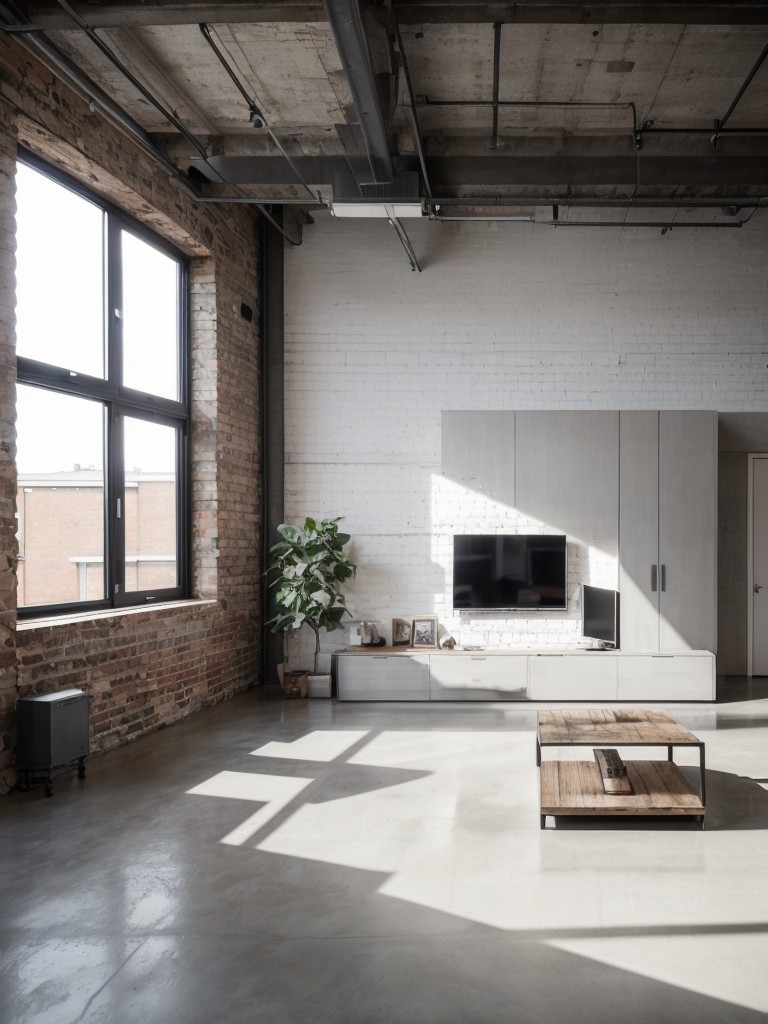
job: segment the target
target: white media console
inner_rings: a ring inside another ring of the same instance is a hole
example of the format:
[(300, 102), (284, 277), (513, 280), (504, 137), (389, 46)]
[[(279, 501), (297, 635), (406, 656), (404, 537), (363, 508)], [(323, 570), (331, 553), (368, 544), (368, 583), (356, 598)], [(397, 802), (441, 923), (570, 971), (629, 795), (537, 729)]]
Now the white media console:
[(715, 655), (707, 651), (684, 651), (676, 653), (572, 650), (415, 651), (398, 648), (375, 648), (348, 650), (337, 655), (337, 699), (352, 701), (453, 701), (479, 700), (510, 701), (520, 700), (681, 701), (713, 701), (715, 697)]

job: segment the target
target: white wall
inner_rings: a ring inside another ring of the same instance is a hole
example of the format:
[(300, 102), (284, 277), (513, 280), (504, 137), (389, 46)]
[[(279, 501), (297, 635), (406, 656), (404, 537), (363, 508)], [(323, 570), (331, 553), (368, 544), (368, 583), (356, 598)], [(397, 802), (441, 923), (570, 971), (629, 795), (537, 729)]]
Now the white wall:
[[(573, 642), (578, 633), (575, 608), (560, 617), (485, 616), (472, 621), (453, 617), (446, 579), (446, 558), (438, 519), (445, 519), (446, 499), (453, 504), (450, 522), (469, 522), (478, 512), (476, 494), (447, 486), (441, 472), (441, 413), (446, 410), (602, 409), (672, 408), (767, 411), (768, 297), (767, 293), (768, 219), (760, 210), (742, 230), (572, 229), (520, 224), (408, 222), (406, 226), (425, 271), (414, 274), (393, 231), (385, 221), (338, 221), (323, 213), (304, 229), (304, 244), (286, 253), (286, 519), (344, 514), (360, 570), (347, 599), (355, 618), (380, 620), (388, 636), (392, 616), (438, 611), (441, 623), (460, 640), (497, 645)], [(345, 644), (339, 632), (328, 639), (327, 651)]]

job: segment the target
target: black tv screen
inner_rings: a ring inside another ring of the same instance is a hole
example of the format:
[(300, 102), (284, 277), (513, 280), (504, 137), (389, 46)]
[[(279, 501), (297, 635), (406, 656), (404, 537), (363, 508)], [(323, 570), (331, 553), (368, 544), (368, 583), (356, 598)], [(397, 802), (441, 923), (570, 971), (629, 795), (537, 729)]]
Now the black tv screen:
[(561, 535), (455, 535), (453, 563), (453, 609), (492, 610), (533, 610), (538, 609), (565, 610), (567, 606), (566, 537)]
[(582, 636), (602, 642), (614, 648), (619, 648), (619, 596), (618, 591), (581, 584), (580, 599), (582, 619)]

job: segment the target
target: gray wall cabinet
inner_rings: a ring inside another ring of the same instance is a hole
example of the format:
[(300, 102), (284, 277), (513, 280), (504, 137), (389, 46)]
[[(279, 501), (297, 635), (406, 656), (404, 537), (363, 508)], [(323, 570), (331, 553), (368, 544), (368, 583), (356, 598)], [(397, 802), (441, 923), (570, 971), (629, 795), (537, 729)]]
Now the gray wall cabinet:
[(665, 411), (661, 412), (622, 412), (620, 423), (620, 552), (621, 642), (622, 650), (671, 652), (692, 649), (716, 651), (716, 626), (717, 436), (717, 413)]

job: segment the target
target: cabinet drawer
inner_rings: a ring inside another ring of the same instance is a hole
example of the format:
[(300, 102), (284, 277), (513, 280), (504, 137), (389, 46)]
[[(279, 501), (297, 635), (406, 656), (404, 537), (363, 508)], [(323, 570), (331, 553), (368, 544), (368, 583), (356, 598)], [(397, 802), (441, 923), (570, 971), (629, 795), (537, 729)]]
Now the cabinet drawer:
[(609, 651), (594, 654), (562, 655), (539, 655), (530, 657), (528, 695), (531, 700), (615, 700), (617, 696), (617, 656)]
[(372, 655), (338, 655), (337, 672), (338, 696), (340, 700), (429, 700), (429, 655), (398, 656)]
[(715, 699), (714, 672), (714, 657), (706, 655), (693, 656), (684, 654), (660, 655), (626, 655), (619, 658), (618, 687), (618, 700), (703, 700), (710, 701)]
[(526, 699), (527, 687), (528, 657), (524, 655), (498, 656), (448, 654), (444, 655), (432, 655), (430, 661), (430, 700), (495, 700)]

